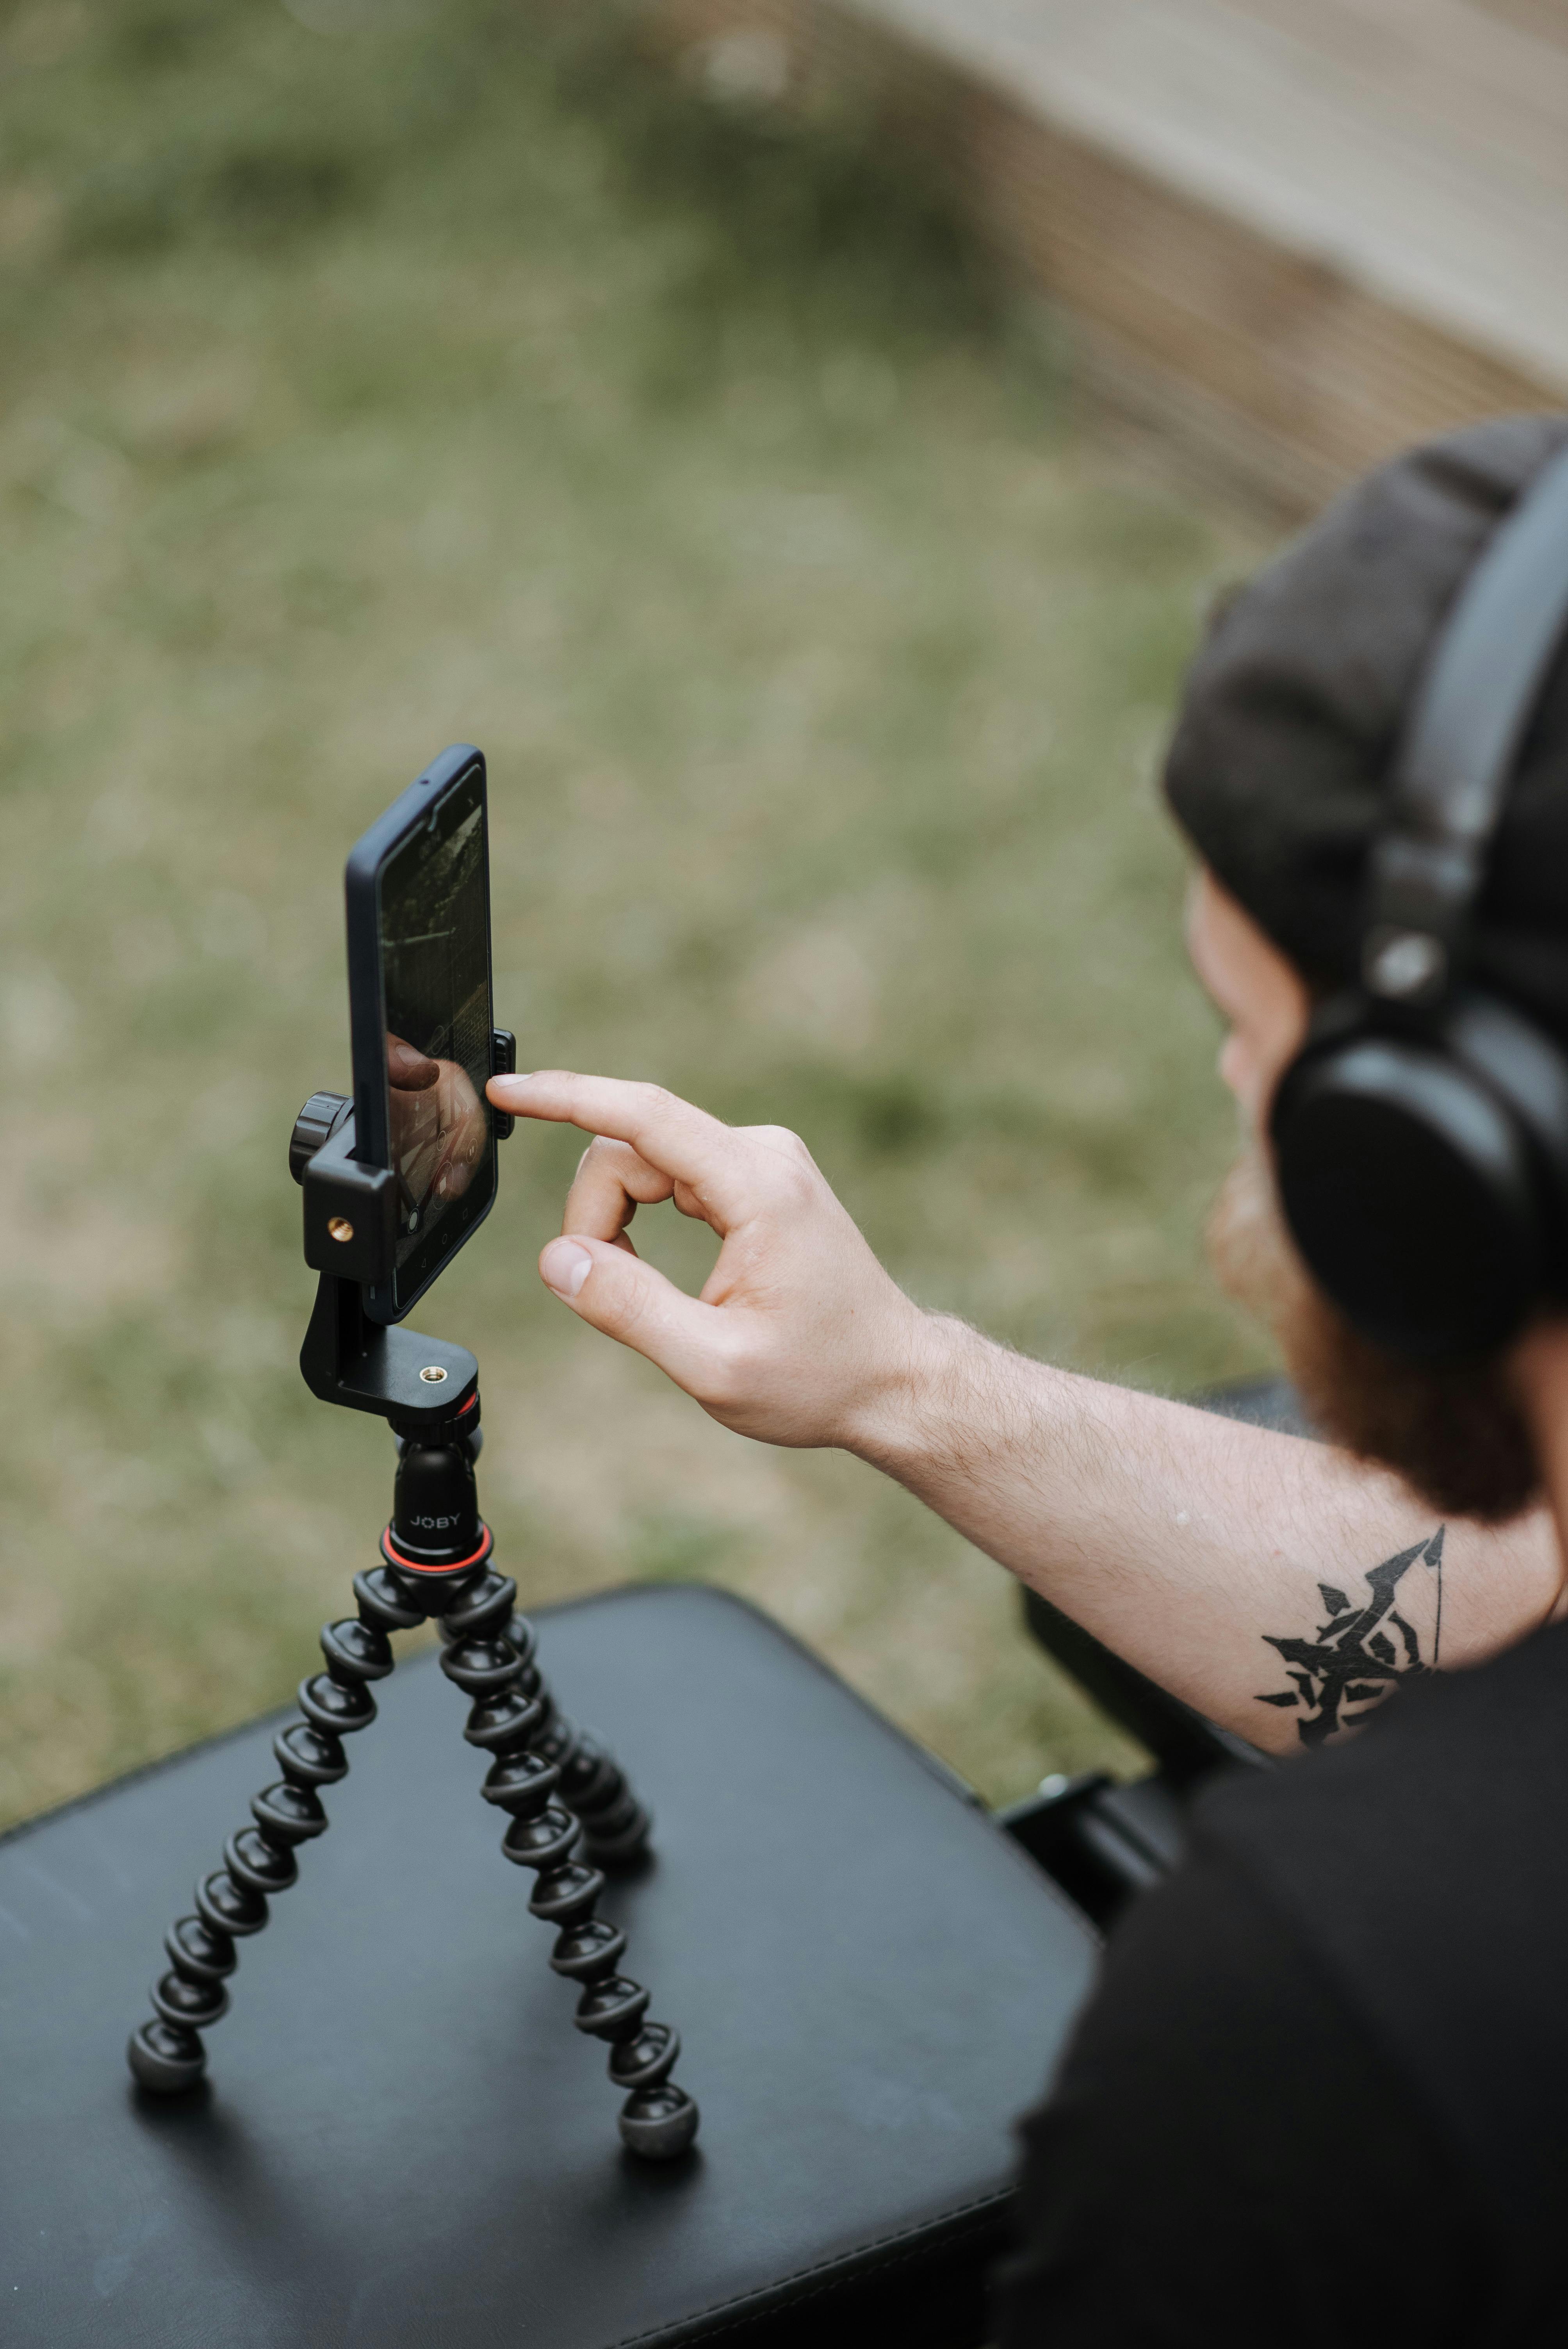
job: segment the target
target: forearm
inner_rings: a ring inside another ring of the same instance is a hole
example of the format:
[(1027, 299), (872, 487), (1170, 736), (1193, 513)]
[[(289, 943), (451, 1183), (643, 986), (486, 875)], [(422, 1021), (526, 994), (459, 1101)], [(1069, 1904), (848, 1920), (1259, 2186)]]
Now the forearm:
[(1554, 1609), (1562, 1578), (1555, 1537), (1543, 1511), (1501, 1530), (1454, 1521), (1433, 1550), (1439, 1520), (1392, 1478), (1331, 1448), (1031, 1362), (946, 1318), (923, 1316), (911, 1332), (908, 1359), (852, 1429), (851, 1448), (903, 1484), (967, 1537), (1165, 1688), (1262, 1746), (1289, 1752), (1353, 1723), (1408, 1670), (1468, 1664), (1524, 1635)]
[[(543, 1250), (541, 1271), (578, 1316), (645, 1353), (726, 1426), (776, 1444), (847, 1447), (895, 1476), (972, 1540), (1161, 1685), (1258, 1744), (1287, 1751), (1349, 1726), (1407, 1673), (1473, 1661), (1524, 1635), (1555, 1608), (1562, 1578), (1555, 1539), (1543, 1515), (1499, 1532), (1439, 1522), (1390, 1478), (1327, 1448), (1031, 1363), (957, 1322), (921, 1312), (891, 1281), (797, 1136), (775, 1128), (732, 1129), (655, 1088), (557, 1071), (490, 1081), (497, 1108), (576, 1125), (593, 1135), (567, 1201), (563, 1237)], [(638, 1206), (669, 1199), (720, 1234), (722, 1248), (699, 1298), (688, 1298), (631, 1250), (625, 1227)]]

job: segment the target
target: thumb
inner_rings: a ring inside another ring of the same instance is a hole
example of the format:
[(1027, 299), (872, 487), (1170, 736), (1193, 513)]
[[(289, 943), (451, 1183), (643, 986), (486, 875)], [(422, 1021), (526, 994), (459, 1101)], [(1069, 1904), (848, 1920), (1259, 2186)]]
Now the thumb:
[(687, 1296), (652, 1265), (614, 1244), (574, 1235), (553, 1238), (542, 1252), (539, 1269), (545, 1284), (585, 1321), (651, 1360), (685, 1390), (699, 1399), (713, 1390), (722, 1354), (721, 1309)]

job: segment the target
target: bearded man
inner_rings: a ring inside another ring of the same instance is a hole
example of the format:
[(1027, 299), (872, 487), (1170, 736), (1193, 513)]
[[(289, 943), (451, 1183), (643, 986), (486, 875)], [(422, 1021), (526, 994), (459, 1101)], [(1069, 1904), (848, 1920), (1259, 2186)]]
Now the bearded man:
[[(1282, 1219), (1270, 1117), (1321, 1006), (1366, 983), (1367, 906), (1398, 749), (1446, 625), (1490, 547), (1568, 446), (1568, 419), (1536, 417), (1481, 425), (1387, 465), (1340, 502), (1222, 612), (1192, 669), (1166, 774), (1170, 804), (1199, 855), (1187, 932), (1196, 972), (1229, 1026), (1219, 1071), (1239, 1103), (1248, 1146), (1215, 1215), (1214, 1252), (1222, 1278), (1269, 1317), (1325, 1444), (1273, 1433), (1032, 1362), (900, 1293), (792, 1133), (730, 1128), (653, 1087), (554, 1071), (492, 1081), (495, 1105), (593, 1133), (541, 1274), (580, 1317), (649, 1357), (722, 1423), (764, 1442), (845, 1448), (898, 1479), (976, 1545), (1176, 1697), (1297, 1766), (1222, 1782), (1200, 1800), (1188, 1864), (1128, 1914), (1048, 2101), (1026, 2124), (1020, 2249), (1001, 2287), (1005, 2344), (1501, 2342), (1562, 2332), (1568, 2152), (1568, 1597), (1559, 1534), (1568, 1521), (1568, 1306), (1560, 1275), (1490, 1344), (1389, 1349), (1305, 1269)], [(1568, 661), (1559, 643), (1511, 762), (1508, 795), (1465, 926), (1466, 969), (1553, 1048), (1568, 1050)], [(634, 1254), (625, 1230), (638, 1205), (672, 1198), (723, 1243), (701, 1298), (688, 1298)]]

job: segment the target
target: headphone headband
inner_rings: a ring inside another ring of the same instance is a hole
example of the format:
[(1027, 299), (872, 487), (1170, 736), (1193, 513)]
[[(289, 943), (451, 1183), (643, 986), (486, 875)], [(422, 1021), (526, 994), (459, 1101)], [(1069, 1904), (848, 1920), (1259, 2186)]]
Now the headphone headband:
[(1485, 854), (1501, 818), (1517, 753), (1568, 620), (1568, 450), (1553, 458), (1498, 528), (1467, 579), (1429, 660), (1394, 763), (1390, 821), (1373, 850), (1361, 960), (1364, 984), (1377, 997), (1424, 1009), (1444, 998), (1465, 957), (1470, 916), (1485, 871)]

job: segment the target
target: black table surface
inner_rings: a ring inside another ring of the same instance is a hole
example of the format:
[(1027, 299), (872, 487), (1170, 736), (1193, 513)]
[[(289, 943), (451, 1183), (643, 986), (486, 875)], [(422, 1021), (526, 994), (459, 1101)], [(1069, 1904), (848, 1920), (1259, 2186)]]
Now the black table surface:
[(424, 1656), (378, 1688), (381, 1718), (351, 1744), (352, 1775), (328, 1795), (333, 1824), (241, 1961), (231, 2014), (210, 2034), (211, 2081), (191, 2097), (159, 2102), (132, 2088), (123, 2058), (169, 1924), (269, 1778), (272, 1719), (198, 1748), (12, 1833), (0, 1850), (0, 2343), (37, 2349), (588, 2349), (698, 2338), (851, 2264), (961, 2227), (1007, 2192), (1015, 2114), (1038, 2092), (1093, 1971), (1092, 1934), (1044, 1877), (923, 1755), (762, 1615), (713, 1590), (671, 1585), (627, 1590), (542, 1614), (540, 1660), (567, 1709), (609, 1744), (655, 1815), (656, 1861), (603, 1903), (632, 1936), (624, 1963), (686, 2042), (678, 2075), (704, 2112), (698, 2150), (670, 2168), (638, 2165), (620, 2150), (603, 2050), (572, 2027), (573, 1988), (549, 1971), (550, 1930), (526, 1913), (532, 1878), (500, 1856), (500, 1817), (478, 1797), (485, 1761), (461, 1741), (464, 1701)]

